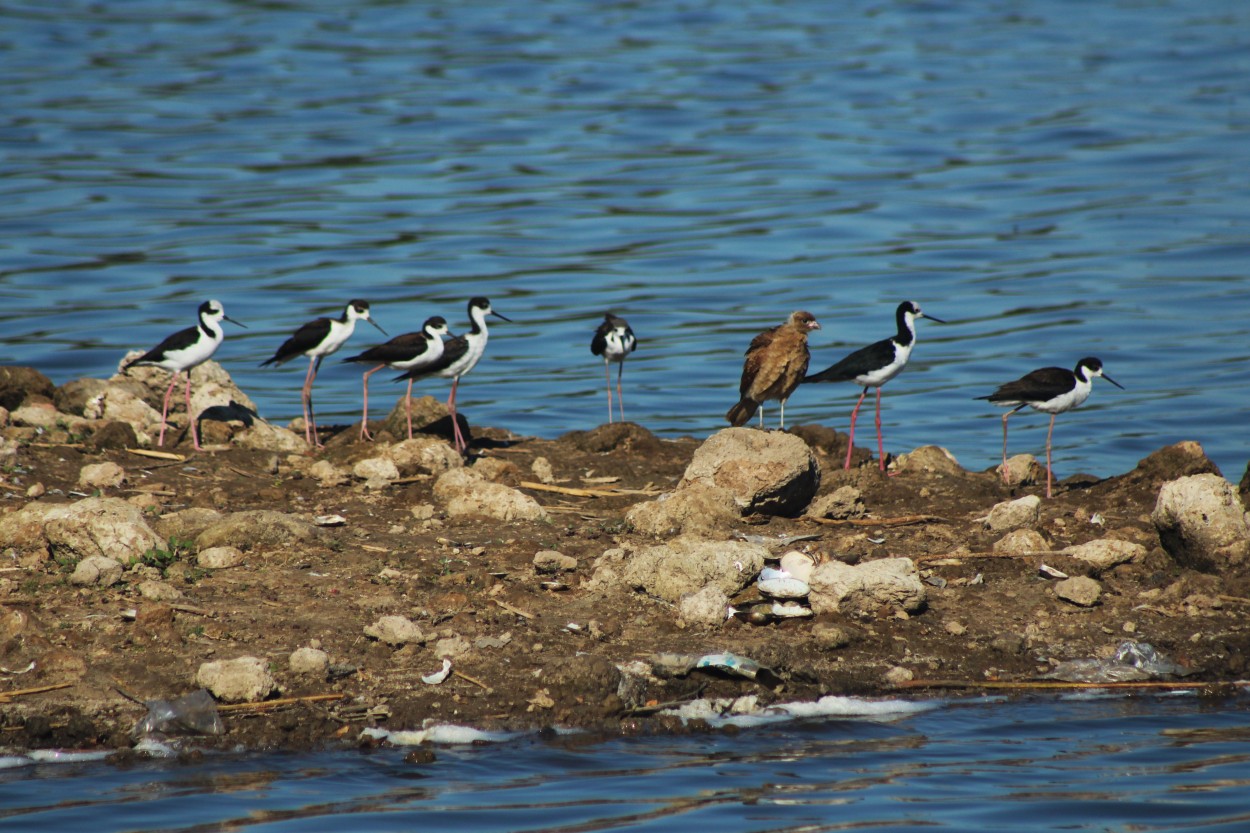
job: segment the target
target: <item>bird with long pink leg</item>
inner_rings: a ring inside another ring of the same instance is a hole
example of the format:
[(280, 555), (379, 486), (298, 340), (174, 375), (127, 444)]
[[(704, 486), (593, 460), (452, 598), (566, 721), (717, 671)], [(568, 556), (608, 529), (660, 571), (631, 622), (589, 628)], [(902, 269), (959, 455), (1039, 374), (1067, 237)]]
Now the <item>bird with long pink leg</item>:
[(219, 322), (228, 321), (239, 326), (245, 326), (226, 315), (220, 301), (210, 300), (202, 303), (198, 309), (199, 324), (174, 332), (153, 348), (137, 358), (126, 363), (120, 370), (124, 373), (133, 366), (157, 366), (173, 373), (164, 397), (161, 426), (157, 445), (163, 446), (172, 394), (180, 373), (186, 372), (185, 399), (194, 449), (201, 450), (196, 420), (191, 411), (191, 370), (211, 358), (223, 340), (225, 334)]
[(459, 426), (455, 401), (460, 378), (472, 370), (484, 354), (489, 337), (486, 318), (491, 315), (510, 322), (509, 318), (493, 310), (489, 299), (478, 296), (468, 301), (467, 310), (472, 326), (468, 333), (452, 337), (445, 342), (441, 359), (433, 364), (417, 366), (395, 378), (396, 381), (413, 380), (433, 375), (453, 379), (447, 406), (452, 423), (456, 450), (463, 454), (468, 448)]
[(304, 324), (282, 344), (271, 358), (263, 362), (261, 366), (280, 365), (299, 355), (309, 356), (310, 361), (302, 392), (302, 401), (306, 440), (310, 446), (319, 448), (323, 446), (318, 438), (311, 396), (312, 385), (323, 359), (341, 348), (351, 335), (358, 320), (366, 320), (385, 335), (385, 330), (371, 319), (370, 307), (367, 301), (357, 299), (349, 302), (339, 318), (320, 317)]
[[(397, 370), (409, 370), (416, 368), (432, 366), (441, 359), (444, 348), (444, 337), (449, 333), (445, 319), (440, 316), (432, 316), (425, 321), (421, 331), (399, 335), (385, 343), (371, 348), (360, 354), (343, 359), (342, 362), (369, 363), (377, 365), (363, 373), (363, 410), (360, 436), (362, 440), (373, 440), (368, 430), (368, 384), (370, 376), (386, 367)], [(413, 439), (411, 399), (413, 379), (409, 378), (405, 402), (408, 439)]]
[(1053, 476), (1051, 460), (1053, 431), (1056, 415), (1080, 406), (1089, 398), (1094, 378), (1101, 377), (1122, 390), (1122, 386), (1104, 372), (1102, 361), (1094, 356), (1081, 359), (1072, 371), (1059, 367), (1045, 367), (1032, 371), (1019, 379), (1002, 385), (989, 395), (977, 398), (999, 406), (1012, 408), (1002, 416), (1003, 432), (1002, 473), (1005, 482), (1009, 483), (1007, 460), (1007, 418), (1027, 406), (1041, 412), (1051, 414), (1046, 442), (1047, 488), (1046, 497), (1051, 499)]
[(915, 319), (925, 317), (938, 323), (947, 323), (943, 320), (924, 313), (918, 305), (911, 301), (903, 301), (896, 309), (896, 334), (855, 351), (825, 370), (804, 378), (803, 383), (853, 381), (863, 389), (852, 412), (846, 459), (843, 467), (849, 470), (854, 446), (854, 434), (858, 411), (869, 389), (876, 387), (876, 429), (878, 444), (879, 469), (884, 472), (886, 467), (881, 424), (881, 405), (882, 385), (896, 377), (906, 367), (916, 342)]

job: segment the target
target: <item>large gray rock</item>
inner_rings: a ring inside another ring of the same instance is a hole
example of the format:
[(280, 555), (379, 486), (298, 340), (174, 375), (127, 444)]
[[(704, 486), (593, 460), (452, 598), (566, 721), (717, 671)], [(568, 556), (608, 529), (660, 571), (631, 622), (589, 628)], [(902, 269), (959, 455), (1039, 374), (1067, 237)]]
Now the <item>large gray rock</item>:
[(365, 635), (378, 640), (392, 646), (398, 646), (410, 643), (421, 643), (426, 641), (426, 637), (416, 623), (405, 617), (397, 615), (386, 615), (364, 628)]
[(140, 508), (118, 498), (88, 498), (72, 504), (54, 507), (44, 515), (44, 532), (52, 555), (61, 554), (81, 558), (92, 556), (106, 556), (124, 564), (141, 556), (149, 550), (163, 546), (163, 542), (148, 525)]
[(1151, 516), (1166, 551), (1182, 566), (1205, 571), (1218, 571), (1227, 566), (1242, 564), (1250, 554), (1250, 530), (1247, 526), (1245, 509), (1235, 487), (1219, 475), (1207, 473), (1183, 477), (1163, 484)]
[(197, 550), (231, 546), (247, 551), (263, 548), (271, 548), (297, 542), (314, 540), (318, 535), (317, 529), (301, 517), (270, 510), (251, 510), (231, 514), (205, 529), (197, 536), (195, 541)]
[(406, 439), (387, 448), (384, 453), (393, 461), (402, 475), (409, 476), (420, 473), (440, 474), (451, 469), (463, 467), (463, 458), (444, 440), (431, 437), (417, 436), (410, 440)]
[(446, 472), (436, 480), (433, 491), (434, 497), (444, 503), (448, 516), (483, 516), (505, 521), (524, 520), (540, 520), (547, 517), (546, 511), (532, 498), (517, 490), (502, 484), (486, 481), (471, 469), (457, 468)]
[(714, 434), (696, 450), (679, 487), (694, 485), (711, 486), (728, 491), (743, 514), (757, 513), (779, 515), (793, 515), (802, 511), (815, 495), (820, 483), (820, 467), (812, 451), (802, 439), (792, 434), (762, 431), (750, 428), (728, 428)]
[(1096, 573), (1100, 574), (1124, 563), (1138, 563), (1145, 559), (1147, 552), (1144, 546), (1132, 542), (1109, 538), (1104, 538), (1065, 548), (1064, 553), (1089, 565)]
[(1003, 533), (1016, 529), (1036, 526), (1039, 520), (1041, 500), (1037, 495), (1029, 495), (1015, 500), (996, 504), (984, 520), (984, 527), (992, 532)]
[(683, 595), (695, 593), (714, 585), (728, 596), (738, 593), (756, 577), (770, 552), (764, 547), (749, 543), (706, 540), (685, 536), (665, 544), (643, 548), (632, 556), (621, 572), (621, 580), (628, 585), (675, 604)]
[(269, 671), (267, 662), (260, 657), (244, 656), (236, 659), (204, 663), (199, 666), (196, 676), (196, 683), (209, 691), (216, 699), (227, 702), (254, 702), (268, 696), (276, 687), (276, 683)]
[(910, 613), (922, 609), (927, 599), (926, 590), (911, 559), (898, 557), (872, 561), (853, 566), (836, 561), (827, 562), (816, 567), (811, 575), (809, 602), (813, 611), (818, 614), (830, 612), (874, 612), (883, 607), (892, 609), (899, 608)]
[(90, 556), (79, 561), (69, 579), (70, 583), (77, 586), (99, 586), (106, 587), (114, 585), (121, 580), (123, 569), (122, 565), (114, 559), (101, 556)]
[(635, 504), (626, 514), (625, 519), (637, 532), (658, 537), (667, 537), (685, 534), (710, 534), (727, 530), (740, 521), (740, 512), (732, 494), (728, 490), (713, 486), (696, 484), (683, 486), (656, 499)]
[(1080, 607), (1091, 607), (1097, 604), (1101, 596), (1102, 588), (1098, 582), (1088, 577), (1080, 576), (1060, 581), (1054, 587), (1055, 594), (1058, 598)]

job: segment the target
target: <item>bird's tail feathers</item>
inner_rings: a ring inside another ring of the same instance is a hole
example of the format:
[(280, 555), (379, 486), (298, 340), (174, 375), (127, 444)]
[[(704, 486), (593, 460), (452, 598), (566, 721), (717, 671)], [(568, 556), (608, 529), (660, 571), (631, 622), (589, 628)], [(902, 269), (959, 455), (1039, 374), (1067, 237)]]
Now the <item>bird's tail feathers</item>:
[(735, 427), (739, 427), (746, 424), (754, 415), (758, 409), (760, 404), (746, 397), (744, 397), (728, 411), (726, 418), (729, 423)]

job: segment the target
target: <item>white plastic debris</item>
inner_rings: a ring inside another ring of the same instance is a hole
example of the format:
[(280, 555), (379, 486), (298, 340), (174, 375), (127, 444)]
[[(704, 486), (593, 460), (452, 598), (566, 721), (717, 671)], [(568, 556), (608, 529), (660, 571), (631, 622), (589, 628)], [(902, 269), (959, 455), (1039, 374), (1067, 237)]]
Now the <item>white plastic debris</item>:
[(785, 602), (774, 602), (771, 608), (772, 615), (781, 618), (794, 618), (809, 617), (813, 616), (813, 611), (809, 608), (795, 601), (787, 601)]
[(441, 670), (421, 677), (422, 682), (429, 685), (437, 685), (442, 683), (449, 677), (452, 667), (452, 661), (448, 658), (444, 658)]
[(839, 718), (859, 718), (877, 721), (897, 720), (937, 707), (938, 703), (897, 700), (872, 701), (859, 698), (830, 695), (817, 700), (773, 705), (765, 708), (745, 708), (744, 698), (711, 700), (705, 699), (696, 700), (673, 709), (666, 710), (661, 713), (676, 716), (684, 722), (700, 718), (713, 726), (735, 725), (745, 727), (798, 719)]
[(762, 594), (775, 598), (789, 599), (806, 597), (810, 592), (810, 587), (806, 581), (802, 581), (786, 571), (766, 567), (761, 571), (756, 583), (757, 587)]
[(468, 726), (439, 723), (429, 723), (421, 730), (401, 730), (393, 731), (372, 727), (362, 730), (361, 737), (389, 742), (398, 745), (418, 745), (426, 743), (449, 745), (460, 745), (478, 743), (491, 743), (504, 742), (517, 737), (517, 733), (496, 731), (487, 731)]

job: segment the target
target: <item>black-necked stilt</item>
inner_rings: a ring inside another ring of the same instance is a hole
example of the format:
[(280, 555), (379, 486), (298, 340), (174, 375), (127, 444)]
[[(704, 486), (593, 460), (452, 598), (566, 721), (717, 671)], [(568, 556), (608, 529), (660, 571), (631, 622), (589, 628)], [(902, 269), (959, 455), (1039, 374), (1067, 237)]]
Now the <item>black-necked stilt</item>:
[(605, 375), (607, 386), (609, 424), (613, 422), (612, 401), (612, 390), (609, 363), (616, 362), (618, 366), (617, 400), (622, 422), (625, 420), (621, 390), (621, 378), (625, 358), (636, 349), (637, 343), (636, 337), (626, 320), (609, 312), (605, 314), (604, 320), (597, 328), (591, 342), (591, 351), (593, 355), (603, 357), (605, 364)]
[(220, 301), (210, 300), (202, 303), (198, 309), (199, 325), (177, 331), (166, 338), (155, 347), (122, 367), (123, 374), (129, 367), (138, 365), (155, 366), (171, 371), (173, 375), (164, 397), (161, 427), (157, 445), (162, 447), (171, 397), (179, 373), (186, 371), (186, 382), (185, 393), (188, 416), (195, 450), (201, 450), (196, 422), (191, 412), (190, 389), (191, 385), (190, 370), (211, 358), (225, 336), (219, 322), (225, 320), (240, 326), (245, 326), (226, 315)]
[(505, 321), (512, 320), (493, 310), (488, 298), (478, 296), (468, 302), (467, 309), (471, 324), (470, 332), (447, 339), (443, 354), (439, 361), (428, 367), (416, 367), (397, 377), (396, 381), (407, 379), (413, 380), (432, 375), (454, 379), (447, 405), (453, 427), (455, 447), (460, 452), (467, 451), (467, 445), (459, 428), (455, 403), (459, 379), (473, 369), (485, 351), (489, 336), (486, 320), (487, 316), (493, 315)]
[(302, 403), (305, 422), (306, 441), (312, 446), (322, 447), (317, 434), (311, 398), (312, 385), (324, 357), (337, 351), (353, 333), (356, 321), (362, 319), (368, 321), (385, 335), (385, 330), (370, 318), (369, 302), (357, 299), (349, 302), (340, 318), (336, 319), (321, 317), (305, 323), (289, 338), (283, 343), (271, 358), (263, 362), (261, 366), (280, 365), (299, 355), (310, 356), (310, 362), (302, 392)]
[(849, 469), (853, 447), (855, 427), (858, 411), (869, 388), (876, 387), (876, 425), (880, 471), (886, 470), (881, 424), (881, 387), (900, 373), (907, 364), (916, 341), (915, 319), (925, 317), (939, 323), (947, 323), (943, 320), (926, 314), (914, 302), (906, 301), (899, 304), (896, 310), (897, 333), (893, 337), (882, 340), (855, 351), (825, 370), (804, 378), (804, 383), (852, 381), (864, 388), (852, 412), (847, 453), (844, 468)]
[(807, 335), (812, 330), (821, 328), (812, 313), (800, 310), (792, 313), (786, 322), (761, 333), (753, 339), (747, 350), (740, 385), (740, 401), (729, 410), (725, 418), (734, 426), (743, 426), (759, 408), (761, 428), (764, 424), (762, 403), (769, 400), (779, 400), (781, 409), (780, 426), (784, 431), (784, 404), (803, 379), (807, 370), (810, 356), (807, 344)]
[[(360, 354), (341, 360), (345, 362), (373, 363), (377, 365), (363, 374), (363, 406), (361, 432), (361, 440), (371, 440), (367, 425), (368, 395), (369, 376), (385, 367), (400, 370), (407, 370), (431, 366), (440, 360), (444, 351), (443, 337), (449, 333), (445, 319), (440, 316), (432, 316), (425, 321), (421, 331), (399, 335), (385, 343), (371, 348)], [(411, 402), (412, 381), (410, 377), (405, 401), (408, 426), (408, 438), (412, 439)]]
[(991, 394), (977, 399), (987, 400), (996, 405), (1012, 408), (1002, 416), (1003, 430), (1003, 457), (1002, 468), (1004, 480), (1009, 482), (1007, 466), (1007, 418), (1026, 406), (1051, 415), (1046, 442), (1047, 480), (1046, 498), (1050, 498), (1052, 491), (1051, 444), (1056, 414), (1070, 410), (1084, 403), (1090, 394), (1094, 377), (1102, 377), (1123, 390), (1122, 385), (1104, 373), (1102, 362), (1096, 357), (1081, 358), (1073, 371), (1058, 367), (1047, 367), (1035, 370), (1016, 380), (1002, 385)]

